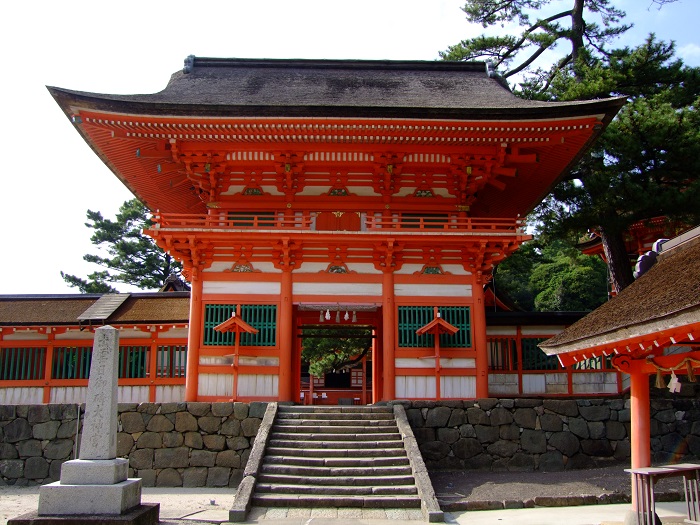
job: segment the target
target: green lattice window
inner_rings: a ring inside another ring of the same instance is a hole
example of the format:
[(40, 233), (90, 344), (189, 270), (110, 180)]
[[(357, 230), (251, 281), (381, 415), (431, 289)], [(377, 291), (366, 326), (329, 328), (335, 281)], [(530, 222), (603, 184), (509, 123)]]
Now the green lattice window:
[(5, 348), (0, 350), (0, 380), (34, 380), (43, 379), (46, 354), (46, 349), (41, 347), (23, 347), (21, 348)]
[(52, 372), (52, 379), (88, 379), (90, 370), (92, 351), (92, 347), (58, 347), (54, 349)]
[(147, 369), (149, 346), (119, 346), (118, 378), (146, 378)]
[(522, 352), (522, 370), (557, 370), (562, 368), (556, 356), (547, 356), (537, 345), (547, 338), (521, 338)]
[[(277, 307), (273, 305), (241, 305), (241, 318), (260, 332), (256, 334), (244, 333), (240, 335), (240, 346), (276, 346), (276, 319)], [(234, 333), (220, 333), (214, 330), (214, 327), (230, 318), (237, 305), (207, 304), (205, 308), (204, 335), (204, 345), (213, 346), (231, 346), (235, 344)]]
[[(418, 336), (415, 331), (435, 319), (433, 307), (427, 306), (399, 306), (398, 311), (398, 331), (399, 347), (407, 348), (426, 347), (434, 347), (434, 336), (429, 334)], [(458, 348), (471, 346), (471, 337), (469, 307), (457, 306), (439, 307), (438, 309), (443, 319), (460, 330), (454, 335), (440, 334), (440, 348)]]
[(156, 363), (157, 368), (156, 373), (156, 377), (164, 377), (168, 378), (185, 377), (186, 373), (187, 349), (187, 345), (173, 345), (171, 346), (158, 346), (157, 352)]

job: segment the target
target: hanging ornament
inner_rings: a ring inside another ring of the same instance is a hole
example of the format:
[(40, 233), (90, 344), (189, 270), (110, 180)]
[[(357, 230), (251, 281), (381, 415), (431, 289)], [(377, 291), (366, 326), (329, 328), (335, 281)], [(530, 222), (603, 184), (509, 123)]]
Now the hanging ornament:
[(336, 315), (335, 322), (338, 323), (340, 322), (340, 311), (339, 309), (336, 313)]
[(326, 310), (325, 317), (326, 320), (330, 320), (331, 316), (330, 315), (330, 311), (328, 310)]
[(655, 384), (656, 388), (665, 388), (666, 384), (663, 378), (663, 375), (661, 370), (657, 368), (656, 377), (656, 382)]
[(352, 317), (352, 321), (353, 323), (357, 322), (357, 318), (356, 311), (353, 311)]
[(324, 322), (324, 314), (322, 310), (321, 310), (319, 314), (319, 322)]
[(687, 377), (689, 382), (696, 382), (696, 378), (694, 374), (693, 365), (691, 361), (686, 361), (687, 373)]
[(675, 371), (671, 371), (671, 378), (668, 385), (669, 391), (672, 393), (676, 393), (680, 392), (681, 388), (681, 385), (676, 375), (675, 376)]

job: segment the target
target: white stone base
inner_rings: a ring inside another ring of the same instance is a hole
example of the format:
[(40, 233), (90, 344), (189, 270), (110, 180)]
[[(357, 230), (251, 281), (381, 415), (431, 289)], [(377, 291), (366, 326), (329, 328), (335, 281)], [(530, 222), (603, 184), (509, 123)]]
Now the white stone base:
[(40, 487), (38, 511), (39, 516), (54, 515), (117, 515), (122, 514), (141, 503), (141, 478), (130, 478), (125, 481), (109, 485), (71, 485), (60, 482), (51, 483)]
[(61, 466), (60, 482), (65, 485), (110, 485), (122, 482), (126, 480), (128, 476), (128, 460), (121, 458), (106, 460), (93, 460), (77, 459), (64, 462)]

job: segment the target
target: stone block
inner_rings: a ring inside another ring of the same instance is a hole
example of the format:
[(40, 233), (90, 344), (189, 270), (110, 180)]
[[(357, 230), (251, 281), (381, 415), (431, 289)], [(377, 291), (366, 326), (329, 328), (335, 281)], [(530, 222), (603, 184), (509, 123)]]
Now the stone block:
[(112, 485), (127, 480), (128, 460), (121, 458), (108, 460), (86, 460), (80, 459), (67, 461), (62, 465), (60, 481), (64, 485), (74, 485), (78, 486), (87, 485)]
[(141, 481), (137, 479), (128, 479), (120, 483), (112, 485), (68, 485), (58, 482), (41, 486), (40, 490), (38, 511), (39, 515), (65, 515), (69, 514), (88, 515), (122, 514), (127, 510), (140, 504), (141, 496)]
[(233, 450), (240, 451), (238, 450), (250, 449), (250, 443), (248, 439), (241, 436), (235, 437), (226, 439), (227, 448)]
[(653, 414), (652, 418), (662, 423), (672, 423), (676, 421), (675, 411), (672, 409), (665, 410), (659, 411)]
[(606, 437), (610, 440), (621, 440), (627, 438), (627, 433), (626, 428), (624, 424), (617, 421), (608, 421), (605, 423), (606, 431)]
[(464, 424), (459, 427), (460, 435), (463, 438), (472, 438), (476, 437), (476, 432), (473, 425), (469, 424)]
[(122, 457), (128, 455), (134, 446), (135, 443), (133, 437), (129, 434), (123, 432), (117, 433), (117, 456)]
[(425, 426), (430, 427), (436, 428), (445, 427), (451, 415), (452, 410), (448, 407), (440, 406), (428, 410)]
[(206, 484), (208, 469), (205, 467), (192, 467), (184, 469), (182, 476), (182, 487), (202, 487), (206, 486)]
[(610, 407), (604, 405), (592, 406), (580, 406), (579, 411), (582, 418), (589, 422), (596, 421), (607, 421), (610, 417)]
[(570, 417), (574, 417), (579, 415), (578, 403), (574, 400), (544, 399), (543, 404), (544, 410), (548, 410), (554, 413)]
[(247, 418), (242, 421), (242, 430), (243, 436), (248, 437), (252, 437), (256, 436), (261, 423), (261, 419), (255, 418)]
[(125, 412), (120, 415), (120, 418), (123, 432), (129, 433), (131, 434), (145, 431), (146, 427), (142, 413), (138, 412)]
[(167, 449), (159, 449), (155, 450), (154, 463), (154, 468), (158, 469), (177, 468), (184, 468), (189, 466), (189, 449), (182, 447), (177, 448)]
[(241, 422), (234, 418), (229, 418), (223, 422), (220, 428), (219, 433), (226, 436), (236, 436), (240, 434), (241, 426)]
[(474, 456), (463, 460), (464, 468), (468, 470), (490, 470), (492, 465), (493, 461), (490, 455), (486, 454), (478, 454)]
[(152, 469), (145, 469), (143, 470), (138, 470), (137, 475), (142, 481), (142, 486), (147, 487), (156, 487), (157, 471)]
[(60, 439), (72, 438), (76, 435), (77, 431), (77, 424), (75, 419), (71, 421), (65, 421), (61, 423), (57, 431), (56, 437)]
[(239, 402), (234, 402), (234, 410), (233, 414), (235, 418), (239, 420), (243, 420), (248, 417), (249, 409), (248, 404)]
[(209, 450), (218, 451), (224, 450), (226, 447), (226, 440), (225, 436), (214, 434), (216, 435), (206, 435), (202, 436), (204, 447)]
[(201, 434), (197, 432), (186, 432), (183, 437), (184, 437), (184, 446), (194, 449), (203, 449), (203, 442)]
[[(158, 404), (152, 403), (142, 403), (137, 406), (137, 411), (145, 415), (155, 415), (158, 411), (160, 407)], [(144, 422), (151, 418), (145, 418), (144, 416)]]
[(139, 403), (119, 403), (118, 401), (117, 409), (119, 414), (123, 413), (124, 412), (136, 412), (138, 409)]
[(30, 457), (25, 461), (24, 472), (24, 478), (30, 479), (43, 480), (49, 476), (49, 462), (42, 457)]
[(182, 402), (170, 402), (166, 403), (161, 403), (159, 413), (162, 414), (170, 414), (185, 411), (187, 407), (186, 403)]
[(159, 472), (156, 479), (156, 487), (175, 487), (182, 486), (183, 481), (181, 476), (179, 472), (174, 468), (165, 468)]
[(469, 459), (483, 453), (484, 449), (480, 442), (476, 439), (472, 438), (462, 438), (452, 445), (452, 450), (455, 456), (461, 459)]
[(539, 456), (538, 470), (545, 472), (557, 472), (565, 470), (564, 458), (561, 452), (557, 451), (549, 451)]
[(543, 402), (541, 399), (525, 398), (516, 398), (514, 403), (515, 408), (532, 408), (543, 405)]
[(14, 443), (32, 438), (32, 428), (26, 419), (21, 418), (17, 418), (3, 427), (4, 439), (4, 443)]
[(584, 419), (580, 418), (569, 418), (568, 425), (569, 431), (576, 435), (578, 437), (584, 439), (588, 439), (590, 435), (588, 425)]
[(451, 448), (448, 444), (438, 441), (431, 441), (420, 445), (420, 449), (423, 456), (426, 460), (436, 461), (441, 459), (449, 455)]
[(413, 428), (414, 437), (415, 437), (419, 444), (433, 441), (437, 440), (436, 430), (434, 428), (420, 427), (418, 428)]
[(217, 453), (215, 452), (203, 450), (193, 450), (190, 455), (189, 461), (189, 465), (193, 467), (213, 467), (216, 463), (216, 459)]
[(191, 414), (196, 417), (201, 417), (207, 415), (211, 410), (211, 404), (203, 402), (187, 402), (187, 411)]
[(0, 442), (0, 460), (7, 459), (18, 459), (19, 455), (17, 448), (13, 445), (6, 443)]
[(578, 452), (580, 447), (579, 439), (572, 432), (558, 432), (552, 434), (549, 439), (549, 445), (553, 447), (568, 457), (572, 456)]
[(520, 436), (520, 427), (514, 424), (508, 425), (503, 425), (499, 427), (499, 435), (500, 439), (505, 440), (510, 440), (515, 441), (519, 440)]
[(74, 441), (67, 439), (58, 439), (48, 443), (43, 452), (43, 456), (48, 459), (66, 459), (71, 456), (74, 446)]
[(266, 402), (255, 401), (250, 403), (249, 408), (248, 417), (253, 418), (258, 418), (262, 419), (264, 417), (267, 407), (268, 403)]
[[(515, 423), (524, 428), (533, 429), (536, 427), (537, 419), (537, 414), (535, 410), (531, 408), (516, 408), (513, 415)], [(516, 407), (518, 404), (516, 401)]]
[(473, 407), (467, 409), (466, 412), (468, 423), (474, 426), (479, 425), (486, 425), (490, 424), (490, 420), (488, 416), (485, 411), (480, 408)]
[(212, 415), (218, 417), (226, 417), (230, 416), (233, 412), (233, 402), (219, 402), (217, 403), (212, 403), (211, 408)]
[(24, 460), (18, 459), (6, 459), (4, 460), (0, 460), (0, 476), (7, 478), (13, 479), (22, 478), (24, 474)]
[(596, 457), (609, 457), (613, 456), (614, 452), (608, 440), (602, 439), (594, 440), (588, 439), (581, 441), (581, 448), (583, 453), (589, 456)]
[(153, 449), (143, 448), (145, 449), (137, 449), (132, 452), (129, 456), (129, 464), (131, 468), (141, 471), (142, 470), (151, 469), (153, 466), (153, 461), (154, 453)]
[(238, 469), (241, 468), (241, 457), (236, 451), (232, 450), (223, 450), (225, 451), (218, 452), (216, 456), (216, 466), (226, 467)]
[(199, 418), (197, 422), (199, 427), (202, 431), (206, 433), (213, 434), (219, 432), (221, 425), (221, 418), (212, 416), (205, 416)]
[(457, 441), (460, 437), (459, 430), (452, 428), (437, 428), (437, 439), (448, 444), (451, 444)]
[[(467, 416), (465, 410), (462, 408), (456, 408), (452, 410), (449, 420), (448, 419), (447, 427), (458, 427), (462, 425), (467, 423)], [(413, 425), (412, 421), (411, 423), (412, 427)]]
[(178, 432), (166, 432), (162, 434), (162, 442), (164, 447), (169, 448), (173, 448), (182, 446), (184, 442), (184, 437), (182, 433)]
[(498, 407), (491, 410), (490, 417), (490, 421), (492, 426), (508, 425), (513, 422), (513, 417), (510, 411), (500, 407)]
[(559, 432), (563, 430), (563, 422), (561, 418), (555, 414), (551, 414), (545, 413), (540, 416), (540, 428), (545, 431), (550, 432)]
[(496, 442), (499, 438), (499, 428), (490, 426), (480, 425), (475, 426), (476, 436), (478, 440), (482, 443), (492, 443)]
[[(614, 458), (621, 461), (629, 459), (631, 456), (631, 446), (629, 440), (624, 440), (622, 441), (618, 441), (615, 447)], [(696, 456), (698, 454), (692, 454)]]
[(49, 468), (49, 478), (56, 481), (60, 479), (61, 468), (62, 464), (66, 461), (60, 460), (51, 460)]
[(42, 445), (40, 440), (34, 439), (30, 439), (25, 441), (19, 442), (16, 447), (20, 457), (31, 457), (42, 456)]
[(9, 421), (14, 419), (17, 417), (16, 413), (16, 409), (15, 405), (6, 405), (0, 404), (0, 421)]
[(56, 438), (58, 429), (61, 423), (58, 421), (46, 421), (48, 422), (39, 423), (34, 425), (32, 430), (33, 438), (41, 440), (51, 440)]
[(544, 431), (540, 430), (525, 429), (521, 435), (521, 446), (523, 451), (532, 454), (540, 454), (546, 452), (546, 436)]
[(50, 420), (50, 414), (48, 405), (31, 405), (28, 407), (27, 418), (30, 425), (37, 425), (35, 424), (46, 422)]
[(175, 430), (179, 432), (186, 432), (195, 431), (199, 430), (196, 417), (188, 412), (178, 412), (175, 416)]
[(146, 426), (146, 430), (150, 432), (168, 432), (173, 431), (175, 427), (173, 423), (165, 415), (159, 414), (155, 414), (151, 419)]
[(502, 457), (511, 457), (519, 448), (517, 443), (510, 441), (506, 441), (500, 440), (496, 442), (491, 444), (487, 448), (487, 452), (492, 455)]
[(529, 454), (521, 453), (515, 453), (508, 463), (508, 470), (514, 472), (534, 471), (535, 467), (535, 460), (533, 456)]
[(147, 448), (158, 449), (162, 447), (162, 438), (159, 433), (151, 432), (145, 432), (140, 435), (136, 441), (136, 448)]
[(226, 467), (212, 467), (208, 469), (206, 484), (207, 487), (223, 487), (228, 486), (231, 469)]
[(601, 439), (605, 438), (605, 426), (604, 422), (600, 421), (594, 422), (588, 422), (589, 431), (589, 435), (590, 439)]

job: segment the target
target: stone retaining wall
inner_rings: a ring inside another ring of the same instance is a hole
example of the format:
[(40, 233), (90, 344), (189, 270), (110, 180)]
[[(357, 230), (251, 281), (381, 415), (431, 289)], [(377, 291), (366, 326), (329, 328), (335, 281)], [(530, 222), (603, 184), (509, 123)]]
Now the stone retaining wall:
[[(238, 485), (267, 403), (167, 403), (119, 404), (119, 423), (117, 439), (117, 455), (129, 459), (129, 476), (142, 478), (144, 486), (222, 487)], [(61, 463), (74, 457), (76, 435), (84, 414), (84, 406), (53, 404), (49, 405), (0, 405), (0, 484), (41, 484), (59, 480)]]
[[(629, 400), (624, 398), (582, 399), (518, 399), (483, 399), (475, 401), (396, 401), (404, 406), (428, 469), (553, 470), (598, 466), (617, 461), (628, 462), (630, 454), (629, 428), (630, 420)], [(118, 455), (130, 460), (129, 476), (142, 477), (144, 486), (237, 486), (266, 408), (266, 403), (144, 403), (119, 405)], [(50, 405), (0, 405), (0, 484), (42, 484), (59, 480), (61, 463), (74, 457), (76, 432), (83, 417), (83, 406), (54, 404)], [(658, 464), (700, 458), (700, 398), (652, 399), (651, 440), (653, 461)]]
[[(484, 399), (473, 401), (397, 401), (404, 406), (428, 469), (474, 469), (524, 471), (537, 470), (550, 471), (601, 466), (617, 461), (628, 463), (630, 456), (630, 400), (625, 398), (579, 399)], [(652, 399), (651, 404), (651, 436), (652, 458), (655, 463), (668, 463), (700, 457), (700, 399)]]

